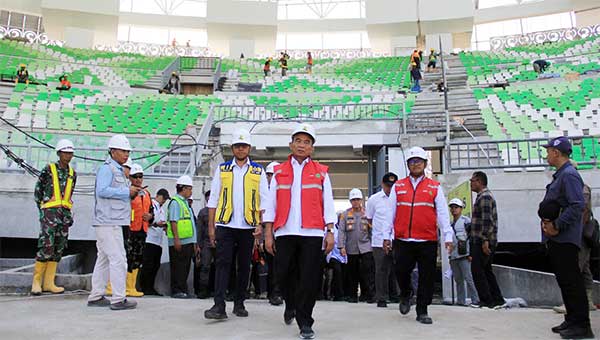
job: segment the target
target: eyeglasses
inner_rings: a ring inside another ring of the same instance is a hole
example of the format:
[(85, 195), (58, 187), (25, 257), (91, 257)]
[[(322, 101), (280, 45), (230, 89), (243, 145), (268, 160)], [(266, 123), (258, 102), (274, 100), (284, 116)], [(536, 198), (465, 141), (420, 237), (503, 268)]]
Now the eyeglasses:
[(144, 175), (140, 174), (138, 176), (138, 174), (134, 175), (130, 175), (131, 178), (139, 179), (144, 177), (142, 176)]
[(414, 165), (423, 164), (424, 162), (424, 160), (417, 158), (412, 158), (408, 160), (408, 164), (409, 166)]

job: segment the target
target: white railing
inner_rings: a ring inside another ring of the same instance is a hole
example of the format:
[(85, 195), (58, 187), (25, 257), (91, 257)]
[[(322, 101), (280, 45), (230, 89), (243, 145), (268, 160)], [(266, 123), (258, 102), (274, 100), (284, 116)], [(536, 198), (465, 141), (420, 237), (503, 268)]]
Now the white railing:
[(572, 41), (593, 36), (600, 36), (600, 23), (599, 25), (595, 25), (578, 28), (569, 28), (535, 32), (524, 34), (493, 37), (490, 40), (490, 46), (492, 50), (504, 49), (518, 46), (522, 46), (556, 42)]

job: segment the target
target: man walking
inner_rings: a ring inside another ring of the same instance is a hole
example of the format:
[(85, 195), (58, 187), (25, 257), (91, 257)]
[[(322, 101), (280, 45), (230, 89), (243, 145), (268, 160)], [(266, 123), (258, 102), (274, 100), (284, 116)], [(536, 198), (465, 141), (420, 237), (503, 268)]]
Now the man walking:
[(488, 183), (487, 175), (483, 172), (475, 171), (470, 180), (471, 190), (478, 194), (473, 206), (471, 223), (470, 240), (470, 249), (472, 258), (471, 265), (472, 276), (479, 296), (481, 306), (498, 309), (505, 307), (505, 302), (492, 269), (493, 259), (497, 245), (498, 222), (496, 202), (491, 192), (487, 187)]
[[(208, 226), (209, 208), (206, 206), (198, 212), (196, 224), (198, 241), (197, 242), (199, 249), (200, 247), (199, 259), (199, 263), (196, 263), (196, 266), (194, 274), (194, 287), (196, 291), (197, 298), (202, 299), (208, 298), (213, 287), (209, 287), (211, 266), (213, 263), (215, 256), (215, 249), (211, 244), (208, 234)], [(209, 190), (204, 193), (205, 202), (207, 205), (211, 191)]]
[(261, 214), (261, 203), (265, 200), (268, 193), (267, 182), (263, 167), (251, 161), (249, 155), (251, 148), (250, 133), (246, 130), (240, 129), (234, 133), (233, 140), (231, 147), (234, 158), (227, 162), (220, 164), (215, 173), (211, 186), (211, 195), (207, 205), (209, 209), (209, 219), (208, 226), (210, 242), (216, 245), (215, 290), (214, 305), (211, 309), (205, 311), (205, 319), (224, 319), (228, 317), (225, 311), (225, 292), (228, 288), (231, 267), (233, 263), (233, 258), (237, 258), (236, 274), (237, 282), (234, 303), (233, 313), (239, 317), (247, 317), (248, 313), (244, 305), (249, 278), (251, 258), (255, 239), (262, 235)]
[(55, 277), (57, 266), (67, 245), (68, 239), (68, 232), (73, 223), (71, 210), (73, 203), (71, 198), (76, 182), (76, 173), (69, 164), (74, 155), (74, 146), (70, 140), (63, 139), (57, 143), (56, 152), (59, 159), (58, 162), (47, 165), (42, 171), (36, 184), (34, 195), (36, 204), (39, 210), (41, 231), (38, 240), (38, 251), (36, 255), (31, 293), (33, 295), (39, 295), (44, 291), (56, 294), (64, 292), (64, 288), (55, 285)]
[(427, 307), (432, 301), (435, 278), (435, 271), (437, 255), (438, 225), (442, 228), (441, 232), (446, 248), (450, 254), (453, 248), (452, 239), (453, 233), (449, 223), (449, 215), (445, 196), (439, 183), (425, 176), (425, 169), (427, 165), (427, 154), (425, 150), (419, 147), (414, 147), (409, 150), (406, 158), (409, 172), (409, 176), (396, 182), (390, 197), (392, 208), (392, 213), (388, 219), (389, 225), (394, 227), (395, 237), (393, 246), (396, 265), (396, 271), (401, 292), (401, 299), (399, 307), (401, 314), (405, 315), (410, 311), (411, 283), (411, 274), (416, 263), (418, 267), (417, 312), (417, 321), (423, 324), (432, 324), (432, 320), (428, 313)]
[(558, 137), (551, 140), (544, 146), (547, 150), (547, 163), (556, 169), (552, 181), (546, 188), (546, 193), (540, 207), (541, 211), (544, 205), (553, 204), (560, 208), (554, 210), (557, 214), (556, 218), (550, 218), (542, 215), (541, 226), (543, 234), (543, 239), (546, 243), (548, 259), (554, 271), (566, 309), (565, 320), (559, 325), (552, 328), (552, 332), (557, 333), (564, 339), (589, 339), (594, 338), (590, 323), (587, 297), (582, 274), (578, 264), (578, 253), (581, 246), (582, 234), (582, 214), (584, 207), (583, 182), (579, 174), (569, 160), (572, 149), (570, 141), (565, 137)]
[[(131, 218), (131, 197), (136, 197), (142, 188), (131, 185), (125, 176), (123, 164), (128, 160), (131, 146), (126, 136), (122, 135), (115, 135), (108, 141), (109, 157), (99, 169), (97, 173), (95, 187), (95, 204), (93, 222), (97, 241), (96, 245), (98, 252), (92, 278), (92, 289), (88, 299), (88, 306), (106, 306), (110, 304), (110, 308), (114, 310), (133, 309), (138, 304), (134, 301), (129, 301), (125, 298), (126, 288), (127, 259), (124, 244), (122, 226), (129, 225)], [(106, 287), (109, 277), (112, 285), (112, 294), (110, 302), (104, 297)]]
[(167, 234), (169, 241), (169, 250), (171, 277), (171, 298), (185, 299), (189, 297), (188, 293), (187, 280), (190, 268), (192, 257), (197, 251), (196, 241), (197, 241), (194, 215), (188, 200), (192, 197), (193, 182), (190, 176), (182, 175), (176, 182), (176, 194), (169, 203), (168, 210), (168, 223)]
[(366, 206), (366, 216), (372, 226), (372, 246), (375, 265), (375, 296), (377, 303), (377, 307), (387, 307), (387, 301), (389, 298), (389, 279), (393, 262), (391, 241), (394, 239), (393, 234), (389, 232), (394, 230), (387, 225), (389, 220), (388, 216), (391, 212), (392, 208), (389, 198), (392, 188), (398, 177), (393, 173), (388, 173), (383, 176), (381, 186), (381, 190), (369, 197)]
[(335, 211), (331, 184), (328, 174), (328, 167), (313, 161), (311, 157), (314, 147), (316, 135), (314, 128), (310, 124), (302, 123), (292, 132), (290, 146), (292, 153), (284, 163), (275, 167), (275, 174), (271, 183), (269, 198), (266, 203), (264, 217), (265, 227), (265, 249), (275, 256), (276, 273), (285, 301), (284, 321), (288, 326), (295, 318), (300, 329), (300, 337), (304, 339), (314, 339), (312, 312), (320, 289), (322, 256), (323, 233), (327, 227), (327, 235), (325, 239), (325, 253), (329, 253), (334, 245), (333, 227), (337, 217)]
[[(281, 295), (281, 291), (277, 282), (277, 279), (275, 271), (275, 266), (274, 257), (271, 253), (265, 252), (268, 274), (268, 294), (269, 304), (277, 306), (283, 304), (283, 301)], [(267, 165), (266, 169), (265, 169), (267, 181), (270, 190), (271, 181), (273, 177), (274, 171), (275, 166), (279, 165), (279, 162), (273, 161)]]
[(358, 303), (357, 291), (359, 282), (361, 282), (361, 301), (366, 301), (369, 303), (375, 303), (374, 296), (375, 291), (374, 282), (374, 265), (372, 248), (371, 243), (371, 228), (368, 220), (362, 205), (362, 193), (359, 189), (355, 188), (349, 192), (349, 199), (352, 207), (343, 212), (339, 221), (339, 228), (338, 245), (341, 255), (348, 257), (348, 262), (346, 266), (348, 281), (348, 302), (353, 303)]

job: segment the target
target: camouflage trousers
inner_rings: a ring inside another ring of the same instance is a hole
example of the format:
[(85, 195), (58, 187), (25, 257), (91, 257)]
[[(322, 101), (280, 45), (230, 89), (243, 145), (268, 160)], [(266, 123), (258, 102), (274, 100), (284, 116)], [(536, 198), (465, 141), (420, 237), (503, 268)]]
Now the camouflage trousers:
[(68, 237), (68, 232), (73, 223), (72, 215), (70, 210), (63, 208), (50, 208), (40, 210), (40, 223), (41, 229), (38, 240), (38, 250), (36, 256), (36, 261), (46, 262), (47, 261), (60, 261), (63, 253), (67, 247)]
[(128, 267), (128, 271), (130, 272), (141, 267), (143, 260), (143, 254), (146, 236), (146, 233), (143, 231), (129, 231), (127, 236), (126, 247), (126, 254)]

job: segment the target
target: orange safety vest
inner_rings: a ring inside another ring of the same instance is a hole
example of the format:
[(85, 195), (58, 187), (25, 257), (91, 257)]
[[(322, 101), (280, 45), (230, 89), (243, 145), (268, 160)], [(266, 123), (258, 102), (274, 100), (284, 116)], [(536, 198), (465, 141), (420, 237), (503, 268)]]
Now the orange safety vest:
[(395, 219), (394, 224), (395, 238), (411, 238), (432, 241), (437, 241), (437, 219), (435, 201), (439, 187), (439, 183), (426, 177), (414, 189), (409, 177), (407, 177), (396, 182), (393, 189), (397, 198)]
[(56, 164), (52, 162), (49, 166), (51, 173), (52, 177), (53, 195), (50, 200), (41, 204), (41, 209), (50, 208), (56, 208), (61, 207), (71, 209), (73, 205), (72, 198), (73, 184), (74, 172), (73, 168), (69, 166), (69, 173), (67, 181), (65, 186), (64, 193), (61, 193), (60, 186)]
[(143, 190), (144, 194), (143, 196), (137, 195), (131, 202), (131, 216), (130, 231), (140, 231), (143, 229), (144, 232), (148, 232), (149, 222), (143, 220), (143, 214), (149, 212), (151, 204), (152, 204), (150, 195), (147, 190)]
[[(303, 167), (301, 182), (301, 206), (302, 228), (313, 229), (323, 229), (325, 226), (324, 216), (323, 191), (323, 184), (328, 171), (328, 167), (310, 159)], [(278, 165), (274, 168), (274, 175), (277, 182), (277, 189), (276, 193), (277, 205), (274, 224), (274, 230), (277, 230), (285, 225), (287, 221), (291, 204), (291, 189), (294, 178), (294, 174), (290, 155), (287, 161), (282, 164)]]

